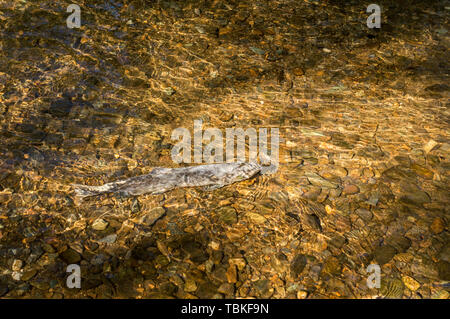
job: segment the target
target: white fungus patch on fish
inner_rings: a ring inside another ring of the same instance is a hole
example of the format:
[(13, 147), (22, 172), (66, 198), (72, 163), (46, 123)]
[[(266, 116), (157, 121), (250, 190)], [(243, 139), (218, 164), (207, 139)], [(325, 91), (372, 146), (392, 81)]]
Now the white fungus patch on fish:
[(133, 196), (145, 194), (160, 194), (176, 188), (185, 187), (194, 187), (203, 186), (210, 190), (222, 187), (237, 182), (249, 179), (264, 171), (265, 167), (253, 162), (232, 162), (234, 163), (211, 164), (202, 165), (178, 168), (154, 168), (149, 174), (133, 177), (127, 179), (109, 183), (99, 186), (92, 186), (73, 184), (76, 194), (79, 198), (83, 198), (108, 193), (116, 193), (125, 196)]

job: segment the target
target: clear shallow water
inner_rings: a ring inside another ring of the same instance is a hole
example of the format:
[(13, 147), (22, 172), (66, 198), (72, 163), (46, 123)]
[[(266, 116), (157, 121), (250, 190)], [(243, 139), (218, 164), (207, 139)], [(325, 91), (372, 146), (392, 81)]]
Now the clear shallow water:
[[(388, 23), (378, 32), (365, 28), (358, 5), (300, 3), (287, 1), (257, 4), (217, 2), (213, 5), (179, 2), (144, 4), (140, 2), (81, 2), (82, 28), (68, 29), (65, 23), (67, 4), (61, 1), (4, 2), (1, 6), (0, 105), (2, 136), (0, 152), (0, 244), (2, 273), (0, 291), (4, 297), (153, 297), (362, 298), (377, 296), (416, 298), (447, 297), (448, 265), (448, 80), (448, 37), (445, 31), (449, 11), (439, 4), (417, 4), (413, 7), (387, 5)], [(104, 196), (79, 203), (74, 199), (71, 182), (95, 185), (149, 172), (154, 166), (177, 167), (171, 158), (173, 129), (184, 127), (192, 132), (195, 119), (202, 119), (205, 128), (278, 128), (280, 132), (280, 166), (276, 174), (255, 179), (210, 192), (194, 189), (179, 189), (163, 195), (132, 198)], [(70, 263), (82, 265), (82, 290), (67, 289), (65, 267)], [(382, 288), (368, 289), (366, 267), (371, 263), (381, 264)]]

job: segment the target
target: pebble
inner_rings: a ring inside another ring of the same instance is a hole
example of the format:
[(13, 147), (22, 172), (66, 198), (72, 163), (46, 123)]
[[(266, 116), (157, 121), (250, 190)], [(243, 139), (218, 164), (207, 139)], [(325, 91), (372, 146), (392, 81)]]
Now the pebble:
[(72, 101), (69, 99), (59, 99), (61, 100), (52, 101), (50, 106), (48, 110), (49, 113), (57, 117), (64, 117), (68, 116), (73, 106)]
[(332, 207), (328, 205), (325, 205), (325, 209), (326, 213), (332, 215), (330, 214), (334, 214), (334, 211)]
[(416, 190), (404, 195), (400, 197), (400, 201), (401, 201), (407, 204), (411, 204), (420, 206), (431, 201), (430, 196), (425, 192), (420, 190)]
[(115, 242), (117, 238), (117, 234), (112, 234), (110, 235), (109, 235), (99, 240), (99, 242), (104, 243), (111, 244)]
[(416, 164), (412, 164), (411, 167), (411, 169), (415, 171), (417, 175), (427, 179), (432, 179), (434, 175), (434, 172), (422, 166)]
[(244, 258), (238, 257), (236, 258), (231, 258), (229, 259), (229, 263), (230, 265), (234, 265), (239, 269), (237, 270), (242, 271), (246, 265), (247, 264)]
[(101, 265), (108, 260), (108, 257), (104, 254), (96, 254), (90, 261), (90, 263), (93, 265)]
[(165, 215), (166, 210), (162, 207), (156, 207), (152, 209), (139, 220), (139, 222), (148, 226), (151, 226), (159, 219), (164, 215)]
[(369, 198), (366, 202), (370, 205), (372, 206), (376, 206), (378, 204), (379, 198), (379, 194), (377, 193), (373, 193), (375, 194), (371, 194)]
[(346, 168), (339, 166), (334, 166), (330, 169), (330, 173), (337, 176), (341, 178), (346, 177), (348, 174), (348, 172)]
[(249, 232), (248, 228), (244, 227), (239, 227), (241, 228), (234, 228), (226, 231), (225, 233), (227, 237), (230, 241), (236, 242), (243, 238)]
[(432, 279), (436, 279), (439, 277), (439, 273), (437, 267), (437, 265), (430, 259), (425, 256), (421, 257), (417, 257), (415, 258), (410, 262), (411, 272), (416, 275), (421, 276)]
[(306, 299), (308, 295), (308, 292), (306, 291), (301, 290), (297, 292), (297, 299)]
[(226, 207), (221, 207), (217, 212), (219, 219), (220, 220), (225, 223), (228, 224), (233, 224), (237, 222), (237, 215), (236, 211), (233, 207), (229, 206), (224, 206)]
[(442, 248), (440, 252), (438, 257), (440, 260), (444, 260), (448, 262), (450, 262), (450, 244), (448, 241), (447, 244), (443, 247)]
[(343, 190), (343, 193), (347, 195), (350, 195), (359, 193), (360, 189), (355, 185), (351, 184), (350, 185), (346, 185)]
[(319, 277), (322, 267), (320, 264), (316, 264), (310, 267), (309, 275), (311, 278), (313, 280), (317, 282), (319, 279)]
[(329, 197), (333, 198), (337, 198), (341, 195), (342, 191), (342, 189), (341, 188), (337, 188), (335, 189), (331, 189), (329, 193)]
[(408, 276), (404, 275), (402, 275), (402, 280), (405, 286), (412, 291), (415, 291), (419, 289), (421, 284), (412, 278)]
[(34, 277), (36, 275), (37, 271), (36, 269), (34, 269), (24, 272), (21, 278), (22, 281), (27, 281)]
[(214, 250), (218, 250), (220, 247), (220, 243), (219, 243), (215, 241), (211, 241), (208, 246), (212, 248)]
[(368, 168), (364, 168), (363, 171), (363, 176), (367, 178), (375, 177), (373, 176), (375, 175), (372, 169)]
[(297, 68), (293, 68), (292, 71), (292, 73), (296, 76), (300, 76), (304, 75), (304, 72), (302, 68), (298, 67)]
[(195, 294), (200, 298), (203, 299), (211, 299), (215, 294), (216, 296), (217, 287), (213, 283), (206, 281), (206, 282), (199, 284)]
[(218, 291), (220, 293), (222, 293), (226, 295), (233, 295), (235, 289), (233, 284), (227, 283), (223, 283), (223, 284), (219, 286)]
[(400, 234), (395, 234), (385, 239), (386, 243), (396, 249), (398, 253), (404, 253), (410, 248), (411, 244), (411, 240), (407, 237), (404, 236)]
[(74, 250), (70, 248), (68, 248), (63, 252), (59, 254), (59, 256), (62, 260), (68, 264), (74, 264), (78, 263), (81, 259), (81, 257), (79, 253)]
[(19, 259), (15, 259), (12, 264), (12, 270), (15, 271), (20, 271), (20, 269), (21, 269), (23, 265), (23, 261)]
[(12, 273), (11, 276), (14, 280), (18, 281), (21, 280), (22, 274), (23, 273), (17, 272), (16, 271)]
[(171, 87), (166, 87), (168, 88), (164, 88), (163, 91), (166, 95), (170, 96), (176, 93), (176, 91)]
[(379, 247), (375, 250), (374, 254), (374, 258), (377, 262), (378, 264), (383, 265), (387, 263), (394, 257), (397, 252), (395, 248), (389, 245), (385, 245), (380, 247)]
[(338, 214), (333, 215), (333, 221), (332, 225), (338, 232), (343, 233), (348, 232), (351, 230), (352, 226), (350, 219), (350, 218), (342, 214), (342, 213), (338, 211), (337, 210)]
[(294, 277), (296, 277), (302, 273), (307, 263), (307, 260), (305, 255), (297, 255), (293, 260), (291, 263), (291, 267), (290, 268), (292, 273)]
[(434, 234), (438, 234), (445, 230), (445, 222), (440, 218), (438, 217), (434, 219), (430, 227), (430, 229)]
[(184, 291), (189, 292), (195, 292), (197, 290), (197, 286), (196, 282), (192, 279), (188, 278), (190, 279), (186, 279), (184, 287)]
[(321, 188), (317, 187), (313, 187), (313, 188), (306, 191), (302, 196), (303, 197), (312, 200), (317, 200), (319, 196), (321, 193)]
[(45, 279), (37, 278), (39, 279), (35, 279), (30, 282), (31, 286), (32, 286), (38, 289), (47, 291), (50, 287), (50, 286), (49, 282)]
[[(211, 273), (211, 277), (216, 280), (220, 282), (226, 282), (227, 280), (227, 271), (225, 268), (225, 267), (219, 265), (219, 266), (215, 268), (213, 272)], [(212, 266), (208, 267), (207, 272), (210, 272), (213, 266), (213, 263), (208, 260), (208, 263)]]
[(355, 211), (355, 212), (360, 218), (366, 222), (368, 222), (372, 220), (373, 216), (372, 212), (366, 209), (360, 208)]
[[(202, 245), (194, 240), (188, 240), (185, 242), (183, 242), (182, 250), (183, 250), (187, 253), (188, 253), (190, 260), (194, 262), (199, 264), (205, 262), (208, 258), (209, 256)], [(208, 260), (208, 263), (211, 262), (211, 267), (213, 266), (213, 262), (210, 260)]]
[(95, 230), (101, 231), (106, 229), (108, 227), (109, 223), (103, 219), (96, 219), (92, 224), (92, 228)]
[(257, 213), (249, 212), (247, 212), (246, 215), (251, 221), (252, 222), (257, 224), (261, 224), (265, 223), (267, 219), (263, 216)]
[(265, 279), (260, 279), (254, 282), (254, 286), (260, 296), (265, 296), (268, 292), (270, 288), (269, 285), (270, 284), (269, 280)]
[(44, 251), (50, 253), (54, 253), (55, 251), (55, 249), (50, 245), (45, 243), (44, 242), (41, 246)]
[(423, 148), (426, 153), (428, 153), (432, 151), (438, 144), (437, 142), (431, 139), (432, 140), (430, 140), (425, 144)]
[(228, 283), (236, 283), (237, 281), (237, 273), (236, 266), (231, 264), (228, 268), (226, 272), (226, 276)]
[(327, 259), (324, 263), (321, 274), (335, 276), (339, 276), (341, 272), (342, 268), (342, 266), (337, 258), (332, 256), (332, 257), (327, 258)]
[(438, 275), (441, 280), (450, 281), (450, 263), (446, 261), (442, 261), (442, 260), (437, 263)]
[(398, 299), (402, 297), (403, 296), (404, 286), (403, 282), (399, 279), (395, 278), (382, 278), (381, 283), (380, 291), (381, 295), (388, 299)]
[(333, 189), (338, 187), (339, 186), (335, 183), (331, 182), (327, 180), (315, 173), (308, 172), (304, 174), (308, 179), (311, 184), (317, 186), (327, 188), (331, 188)]

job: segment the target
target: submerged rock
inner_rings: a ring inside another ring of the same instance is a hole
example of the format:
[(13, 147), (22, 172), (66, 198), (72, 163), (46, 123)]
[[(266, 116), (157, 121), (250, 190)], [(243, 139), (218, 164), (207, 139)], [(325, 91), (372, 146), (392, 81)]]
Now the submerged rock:
[(297, 254), (291, 263), (291, 271), (294, 277), (296, 277), (300, 275), (303, 271), (307, 263), (307, 260), (305, 255), (298, 255)]
[(95, 230), (101, 231), (106, 229), (109, 224), (108, 222), (102, 219), (97, 219), (93, 222), (92, 227)]
[(318, 186), (326, 188), (331, 188), (333, 189), (338, 187), (338, 185), (325, 179), (319, 175), (314, 173), (309, 173), (308, 171), (305, 175), (308, 179), (312, 185)]
[(387, 263), (394, 257), (397, 252), (397, 250), (393, 247), (389, 245), (383, 245), (385, 246), (378, 247), (374, 252), (374, 258), (377, 262), (378, 264), (383, 265)]
[(78, 263), (81, 259), (81, 257), (79, 253), (74, 250), (70, 248), (67, 249), (59, 255), (61, 259), (68, 264), (74, 264)]
[(400, 299), (403, 295), (404, 290), (404, 286), (403, 282), (399, 279), (395, 278), (387, 278), (381, 280), (380, 294), (385, 298), (390, 299)]
[(166, 211), (163, 207), (155, 207), (149, 212), (143, 216), (140, 220), (141, 223), (147, 225), (147, 226), (151, 226), (159, 219), (163, 216), (165, 215)]
[(117, 234), (112, 234), (110, 235), (109, 235), (99, 240), (99, 242), (109, 244), (111, 244), (115, 242), (117, 238)]
[(221, 207), (217, 212), (217, 214), (220, 220), (225, 223), (228, 224), (233, 224), (237, 222), (237, 215), (236, 211), (233, 207), (229, 206), (224, 206), (226, 207)]

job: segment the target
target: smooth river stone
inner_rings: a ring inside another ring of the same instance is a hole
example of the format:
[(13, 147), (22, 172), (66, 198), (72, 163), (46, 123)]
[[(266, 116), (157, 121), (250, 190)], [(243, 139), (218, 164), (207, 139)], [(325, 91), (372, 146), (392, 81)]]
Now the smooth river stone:
[(385, 298), (392, 299), (398, 299), (402, 297), (403, 296), (404, 286), (403, 282), (399, 279), (395, 278), (385, 278), (387, 279), (382, 279), (381, 282), (380, 292)]
[(262, 223), (266, 222), (267, 219), (263, 216), (257, 213), (247, 212), (246, 215), (251, 221), (257, 224), (262, 224)]
[(372, 212), (368, 210), (363, 208), (360, 208), (355, 211), (355, 212), (363, 221), (368, 222), (371, 220), (372, 220), (373, 216)]
[(375, 250), (374, 255), (374, 259), (381, 265), (383, 265), (387, 263), (394, 257), (397, 252), (395, 248), (389, 245), (386, 245), (379, 247)]
[(95, 230), (101, 231), (106, 229), (109, 223), (106, 221), (102, 219), (98, 219), (94, 221), (92, 225), (92, 228)]
[(233, 224), (237, 222), (237, 215), (236, 211), (233, 207), (229, 206), (226, 206), (218, 209), (217, 214), (220, 220), (225, 223), (228, 224)]
[(305, 175), (308, 179), (311, 184), (313, 185), (322, 187), (327, 188), (331, 188), (333, 189), (338, 187), (338, 185), (325, 179), (319, 175), (314, 173), (310, 173), (308, 171)]
[(445, 230), (445, 223), (442, 218), (436, 217), (438, 218), (435, 218), (430, 226), (430, 230), (435, 234), (438, 234)]
[(360, 190), (359, 190), (358, 186), (350, 184), (350, 185), (345, 186), (343, 190), (343, 193), (347, 195), (357, 194)]
[(307, 263), (307, 260), (305, 255), (297, 255), (293, 260), (291, 264), (291, 271), (294, 277), (296, 277), (301, 274), (305, 267)]
[(419, 289), (420, 287), (420, 283), (415, 280), (411, 277), (404, 275), (402, 275), (402, 280), (405, 286), (412, 291), (415, 291)]

